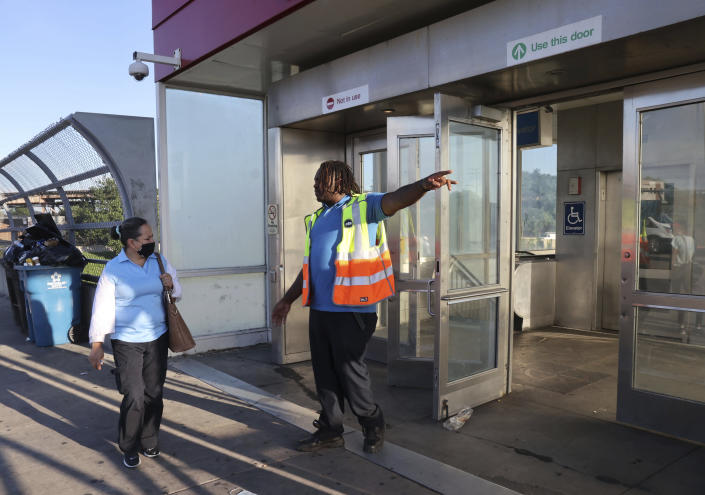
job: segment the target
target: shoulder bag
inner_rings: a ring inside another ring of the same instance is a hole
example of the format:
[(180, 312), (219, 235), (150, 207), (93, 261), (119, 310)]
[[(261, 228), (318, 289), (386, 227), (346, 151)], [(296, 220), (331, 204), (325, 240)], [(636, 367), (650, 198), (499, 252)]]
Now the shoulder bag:
[[(168, 332), (169, 336), (169, 349), (173, 352), (178, 353), (187, 351), (195, 347), (195, 343), (188, 327), (179, 312), (171, 295), (171, 291), (164, 288), (164, 302), (167, 319)], [(161, 273), (164, 274), (165, 270), (161, 257), (159, 253), (155, 253), (157, 258)]]

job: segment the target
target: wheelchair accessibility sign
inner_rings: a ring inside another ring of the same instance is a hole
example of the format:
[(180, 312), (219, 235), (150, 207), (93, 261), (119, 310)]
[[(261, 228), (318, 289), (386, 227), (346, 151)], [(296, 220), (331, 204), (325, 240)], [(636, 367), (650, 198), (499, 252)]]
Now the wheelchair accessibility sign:
[(564, 205), (564, 235), (584, 235), (585, 231), (584, 202), (566, 202)]

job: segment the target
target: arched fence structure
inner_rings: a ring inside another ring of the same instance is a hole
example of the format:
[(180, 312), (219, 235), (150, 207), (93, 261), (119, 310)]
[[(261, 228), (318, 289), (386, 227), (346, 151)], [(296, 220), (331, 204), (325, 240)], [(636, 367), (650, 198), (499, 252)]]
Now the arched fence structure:
[(97, 276), (102, 270), (102, 265), (119, 251), (120, 245), (108, 237), (110, 228), (129, 216), (142, 216), (152, 225), (157, 226), (156, 177), (154, 143), (154, 127), (152, 118), (86, 113), (73, 113), (48, 128), (0, 161), (0, 248), (4, 249), (27, 227), (34, 224), (34, 216), (39, 213), (50, 214), (65, 239), (79, 247), (90, 261), (84, 273)]

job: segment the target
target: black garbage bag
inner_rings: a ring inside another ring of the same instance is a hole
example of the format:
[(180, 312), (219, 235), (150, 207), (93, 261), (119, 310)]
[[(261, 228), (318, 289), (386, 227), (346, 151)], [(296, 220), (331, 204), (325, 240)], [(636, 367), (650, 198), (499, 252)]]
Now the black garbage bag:
[(26, 235), (22, 235), (20, 238), (20, 242), (22, 243), (24, 249), (27, 250), (31, 249), (34, 245), (36, 243), (36, 239), (34, 239), (30, 236)]
[(36, 224), (24, 230), (25, 232), (30, 235), (33, 239), (42, 241), (53, 238), (61, 239), (62, 236), (52, 216), (46, 213), (35, 213), (34, 217), (36, 222)]
[(79, 267), (84, 267), (88, 262), (79, 249), (62, 239), (54, 246), (47, 246), (41, 245), (42, 247), (38, 257), (41, 265), (47, 265), (54, 266), (61, 265)]
[(20, 256), (26, 251), (24, 245), (19, 241), (14, 241), (11, 245), (6, 248), (3, 254), (2, 262), (4, 267), (7, 269), (12, 269), (14, 265), (18, 264)]

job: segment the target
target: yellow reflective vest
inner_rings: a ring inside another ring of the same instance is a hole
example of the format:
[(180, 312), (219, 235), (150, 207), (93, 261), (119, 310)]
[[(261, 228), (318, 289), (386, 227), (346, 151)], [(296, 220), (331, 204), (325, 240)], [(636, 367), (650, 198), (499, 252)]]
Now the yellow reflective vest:
[[(360, 306), (373, 304), (394, 294), (394, 280), (391, 259), (386, 240), (386, 234), (383, 221), (378, 223), (375, 244), (371, 245), (368, 231), (366, 194), (351, 195), (350, 199), (342, 208), (342, 237), (336, 249), (335, 266), (336, 270), (333, 291), (333, 303), (337, 305)], [(309, 258), (311, 241), (310, 237), (313, 226), (324, 208), (321, 208), (312, 214), (305, 217), (306, 234), (303, 267), (303, 282), (302, 301), (304, 306), (310, 305), (310, 291)]]

